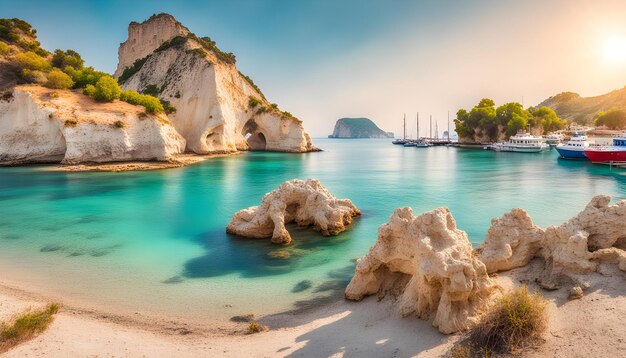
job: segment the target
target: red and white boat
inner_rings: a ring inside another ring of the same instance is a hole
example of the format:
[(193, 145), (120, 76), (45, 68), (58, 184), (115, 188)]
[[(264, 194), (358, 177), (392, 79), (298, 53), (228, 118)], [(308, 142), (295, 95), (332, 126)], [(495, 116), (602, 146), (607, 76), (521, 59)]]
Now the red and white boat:
[(626, 163), (626, 136), (621, 137), (613, 138), (613, 145), (609, 146), (602, 146), (588, 147), (584, 149), (584, 154), (594, 163), (604, 163), (608, 164), (619, 163)]

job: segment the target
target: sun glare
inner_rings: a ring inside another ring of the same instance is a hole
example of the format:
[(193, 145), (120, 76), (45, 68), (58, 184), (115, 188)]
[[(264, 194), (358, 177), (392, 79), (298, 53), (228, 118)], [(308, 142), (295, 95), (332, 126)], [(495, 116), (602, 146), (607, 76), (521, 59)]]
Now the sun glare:
[(605, 41), (604, 46), (604, 55), (607, 60), (614, 62), (626, 62), (626, 39), (622, 38), (610, 38)]

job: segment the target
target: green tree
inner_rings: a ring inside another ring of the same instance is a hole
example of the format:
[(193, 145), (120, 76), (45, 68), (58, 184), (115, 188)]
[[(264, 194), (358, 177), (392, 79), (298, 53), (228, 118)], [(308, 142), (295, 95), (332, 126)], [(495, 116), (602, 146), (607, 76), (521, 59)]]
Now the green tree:
[(559, 118), (555, 111), (548, 107), (543, 106), (532, 111), (532, 115), (536, 125), (541, 125), (544, 134), (565, 128), (567, 122)]
[(523, 116), (516, 113), (513, 113), (511, 120), (507, 123), (507, 129), (506, 131), (507, 135), (511, 136), (515, 134), (519, 131), (524, 129), (528, 126), (527, 118)]
[(84, 65), (84, 61), (80, 55), (80, 54), (70, 49), (64, 51), (57, 49), (54, 53), (51, 60), (52, 66), (62, 69), (64, 69), (68, 66), (78, 70), (82, 69)]
[(70, 76), (58, 69), (54, 69), (48, 73), (47, 80), (45, 86), (49, 88), (58, 89), (67, 89), (71, 88), (74, 84)]
[(608, 111), (599, 113), (595, 122), (597, 126), (605, 126), (609, 128), (614, 130), (621, 129), (626, 129), (626, 111), (619, 109), (613, 108)]
[(34, 52), (28, 51), (29, 52), (20, 53), (14, 56), (14, 61), (17, 66), (20, 70), (25, 70), (48, 72), (51, 68), (51, 66), (45, 59)]
[(110, 102), (116, 99), (119, 99), (121, 93), (121, 89), (118, 83), (113, 77), (107, 75), (100, 78), (96, 84), (95, 87), (94, 99), (101, 102)]

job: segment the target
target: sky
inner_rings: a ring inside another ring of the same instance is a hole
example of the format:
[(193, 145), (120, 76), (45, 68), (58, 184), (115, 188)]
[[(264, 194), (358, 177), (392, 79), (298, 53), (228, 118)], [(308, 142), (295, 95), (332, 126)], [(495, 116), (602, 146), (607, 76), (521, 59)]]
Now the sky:
[(440, 132), (447, 129), (448, 111), (452, 120), (458, 108), (470, 108), (485, 96), (497, 103), (518, 102), (530, 107), (559, 92), (572, 91), (585, 96), (599, 95), (626, 86), (626, 1), (585, 1), (581, 0), (525, 1), (310, 0), (150, 1), (82, 1), (58, 0), (54, 1), (0, 0), (0, 18), (23, 18), (36, 28), (43, 47), (50, 50), (71, 48), (81, 53), (87, 64), (110, 73), (116, 68), (118, 44), (126, 40), (128, 22), (142, 22), (154, 13), (168, 12), (198, 36), (208, 36), (217, 41), (218, 47), (237, 56), (237, 68), (252, 78), (269, 100), (304, 120), (305, 129), (314, 137), (324, 137), (331, 133), (336, 119), (344, 117), (369, 117), (383, 129), (401, 135), (403, 114), (408, 117), (407, 131), (415, 135), (415, 116), (419, 111), (421, 135), (426, 135), (429, 115), (439, 124)]

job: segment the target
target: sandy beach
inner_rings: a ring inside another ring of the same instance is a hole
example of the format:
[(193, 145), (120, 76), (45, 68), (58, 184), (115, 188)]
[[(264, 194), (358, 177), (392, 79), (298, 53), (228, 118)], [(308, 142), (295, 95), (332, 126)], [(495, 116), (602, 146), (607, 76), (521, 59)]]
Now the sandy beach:
[[(267, 333), (244, 334), (248, 323), (218, 322), (202, 325), (170, 320), (166, 316), (158, 318), (123, 316), (109, 313), (106, 307), (88, 308), (65, 305), (47, 331), (5, 353), (7, 357), (41, 356), (64, 357), (70, 356), (155, 357), (180, 356), (204, 356), (237, 357), (246, 356), (277, 357), (439, 357), (446, 354), (461, 335), (443, 335), (431, 326), (431, 322), (411, 317), (402, 318), (395, 310), (393, 299), (379, 300), (375, 297), (369, 297), (360, 302), (351, 302), (340, 299), (306, 311), (290, 312), (263, 317), (258, 320), (271, 328)], [(537, 357), (616, 357), (626, 354), (626, 321), (626, 289), (622, 271), (588, 275), (588, 281), (591, 285), (582, 299), (569, 301), (564, 288), (554, 291), (539, 291), (548, 299), (549, 327), (544, 337), (545, 343), (537, 349), (523, 352), (522, 356)], [(46, 297), (2, 284), (0, 288), (0, 320), (4, 321), (30, 307), (40, 307), (50, 302)], [(503, 288), (528, 283), (532, 290), (539, 289), (532, 283), (522, 281), (530, 267), (510, 271), (497, 277)]]

